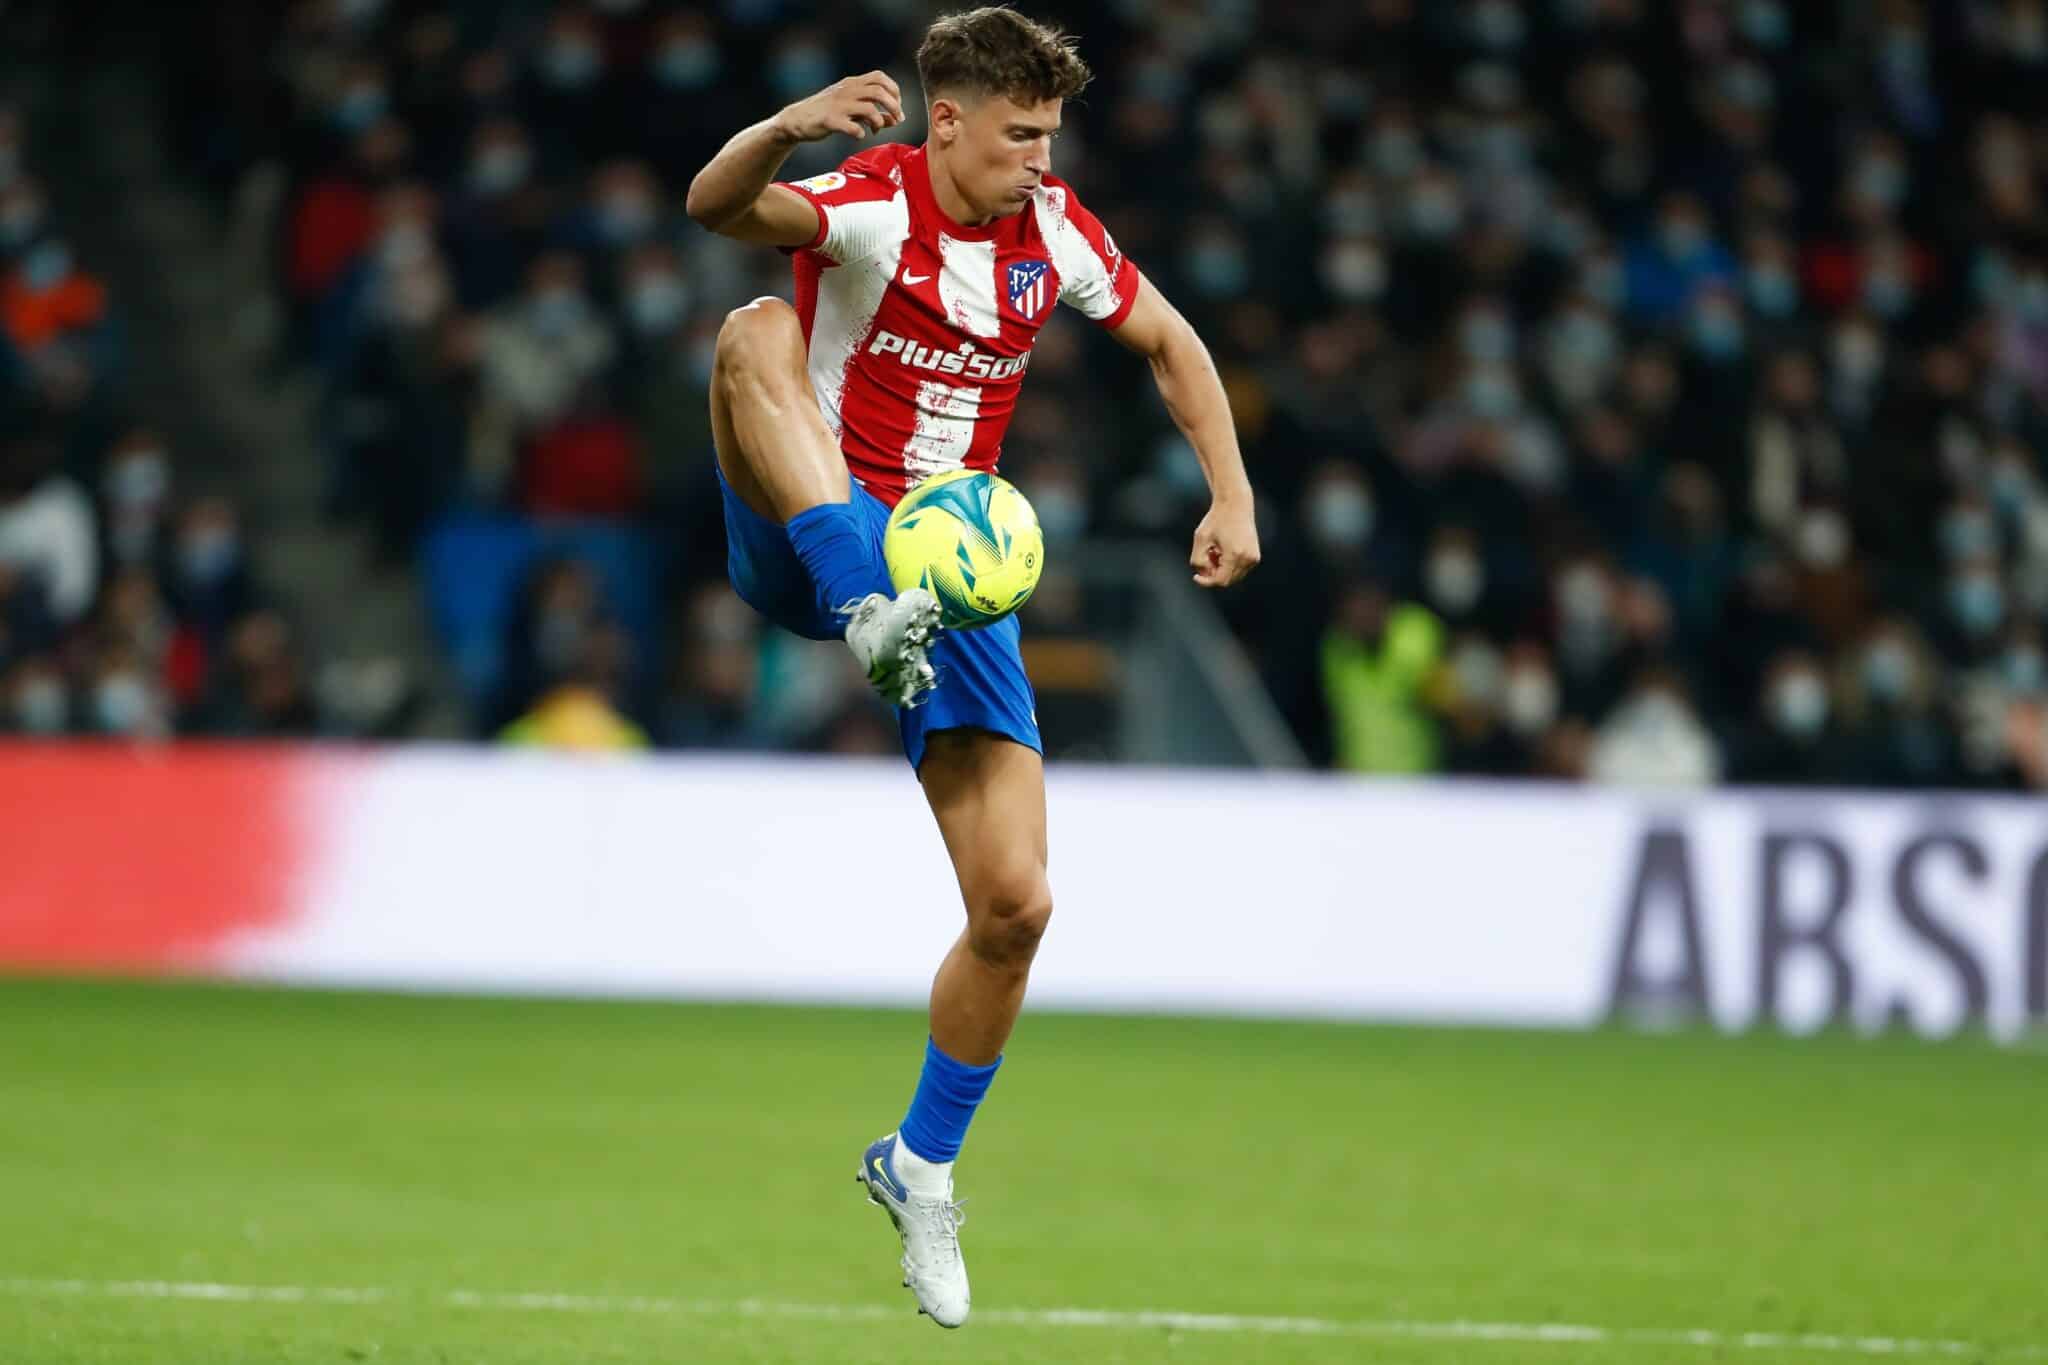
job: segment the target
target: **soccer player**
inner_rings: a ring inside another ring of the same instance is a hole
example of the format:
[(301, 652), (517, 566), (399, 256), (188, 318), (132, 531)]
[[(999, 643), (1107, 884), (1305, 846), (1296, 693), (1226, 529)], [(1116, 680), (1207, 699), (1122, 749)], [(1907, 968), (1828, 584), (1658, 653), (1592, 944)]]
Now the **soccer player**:
[(761, 298), (729, 314), (718, 337), (710, 403), (734, 589), (761, 613), (805, 637), (846, 640), (881, 695), (898, 707), (901, 735), (956, 870), (968, 922), (935, 975), (924, 1068), (900, 1127), (865, 1149), (859, 1179), (900, 1232), (906, 1286), (940, 1326), (960, 1326), (970, 1306), (951, 1171), (970, 1121), (992, 1080), (1024, 997), (1028, 971), (1051, 912), (1041, 742), (1014, 617), (978, 631), (940, 633), (938, 603), (921, 587), (892, 596), (881, 547), (888, 511), (912, 484), (941, 470), (994, 468), (1036, 335), (1057, 300), (1076, 308), (1149, 361), (1167, 409), (1199, 455), (1214, 501), (1193, 535), (1195, 582), (1216, 589), (1240, 580), (1259, 560), (1252, 499), (1224, 393), (1205, 346), (1050, 168), (1063, 107), (1091, 78), (1070, 37), (1003, 7), (950, 15), (932, 24), (916, 56), (929, 121), (925, 144), (881, 143), (806, 181), (774, 182), (792, 148), (838, 134), (861, 140), (903, 122), (900, 88), (882, 71), (846, 78), (735, 135), (691, 183), (687, 211), (710, 230), (793, 253), (796, 304)]

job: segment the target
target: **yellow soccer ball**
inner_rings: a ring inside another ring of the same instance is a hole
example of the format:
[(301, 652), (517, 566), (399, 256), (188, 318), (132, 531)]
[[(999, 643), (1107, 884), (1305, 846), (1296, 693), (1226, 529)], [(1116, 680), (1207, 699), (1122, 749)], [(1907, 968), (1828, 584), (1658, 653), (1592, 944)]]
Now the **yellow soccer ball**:
[(982, 627), (1004, 619), (1028, 601), (1039, 581), (1045, 557), (1043, 534), (1031, 505), (1013, 485), (992, 473), (963, 469), (940, 473), (914, 486), (893, 509), (884, 535), (885, 562), (897, 592), (919, 585), (931, 591), (941, 606), (943, 624), (952, 630)]

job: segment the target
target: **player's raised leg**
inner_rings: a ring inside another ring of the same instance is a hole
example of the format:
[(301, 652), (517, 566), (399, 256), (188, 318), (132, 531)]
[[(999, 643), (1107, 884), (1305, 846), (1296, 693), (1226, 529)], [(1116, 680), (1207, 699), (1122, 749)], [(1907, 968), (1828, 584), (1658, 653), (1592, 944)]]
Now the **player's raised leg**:
[(763, 297), (729, 314), (717, 340), (711, 393), (711, 413), (716, 454), (727, 489), (755, 519), (778, 524), (813, 583), (821, 619), (834, 623), (844, 619), (844, 635), (885, 700), (911, 706), (933, 683), (927, 648), (938, 627), (939, 606), (929, 593), (916, 588), (895, 599), (870, 526), (851, 498), (851, 484), (844, 458), (824, 423), (806, 372), (806, 347), (796, 311), (779, 299)]
[(957, 1231), (961, 1219), (952, 1198), (952, 1168), (972, 1119), (992, 1080), (1023, 1002), (1030, 968), (1051, 913), (1042, 760), (1036, 750), (987, 730), (953, 729), (929, 735), (919, 773), (957, 875), (969, 921), (937, 972), (931, 995), (931, 1029), (921, 1078), (900, 1129), (868, 1147), (861, 1172), (873, 1199), (891, 1213), (903, 1240), (905, 1277), (923, 1310), (943, 1326), (958, 1326), (969, 1311), (969, 1285)]
[(727, 314), (716, 340), (710, 403), (717, 460), (727, 483), (755, 513), (785, 524), (809, 509), (849, 501), (850, 479), (844, 457), (823, 421), (807, 374), (804, 338), (796, 311), (780, 298), (762, 297)]

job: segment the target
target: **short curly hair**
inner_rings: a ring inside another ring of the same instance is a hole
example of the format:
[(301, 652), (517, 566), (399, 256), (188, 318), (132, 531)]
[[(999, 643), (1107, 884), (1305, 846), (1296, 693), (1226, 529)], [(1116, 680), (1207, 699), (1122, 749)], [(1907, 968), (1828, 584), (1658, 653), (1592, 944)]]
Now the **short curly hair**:
[(1077, 96), (1092, 78), (1092, 72), (1076, 51), (1076, 39), (1055, 27), (1037, 22), (1005, 6), (989, 6), (941, 17), (932, 24), (918, 50), (916, 61), (927, 102), (946, 92), (1006, 97), (1027, 105)]

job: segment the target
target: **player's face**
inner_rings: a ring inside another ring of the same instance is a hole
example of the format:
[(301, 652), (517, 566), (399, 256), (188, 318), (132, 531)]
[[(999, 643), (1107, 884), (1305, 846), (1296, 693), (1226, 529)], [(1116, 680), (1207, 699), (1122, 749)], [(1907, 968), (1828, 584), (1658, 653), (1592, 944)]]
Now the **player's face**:
[(960, 192), (980, 213), (1001, 217), (1021, 212), (1051, 168), (1051, 146), (1061, 124), (1062, 100), (1054, 99), (1032, 106), (1021, 105), (1005, 96), (958, 99), (943, 98), (934, 103), (931, 134)]

